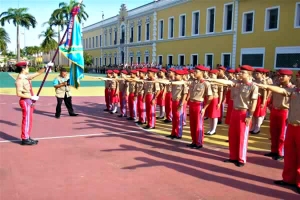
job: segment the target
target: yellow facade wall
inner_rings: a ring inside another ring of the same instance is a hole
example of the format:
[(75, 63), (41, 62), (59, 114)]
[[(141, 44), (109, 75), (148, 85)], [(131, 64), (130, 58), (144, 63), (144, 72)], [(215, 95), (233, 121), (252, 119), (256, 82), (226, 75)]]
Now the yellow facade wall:
[[(152, 40), (153, 30), (153, 15), (149, 14), (151, 15), (143, 16), (134, 18), (129, 20), (129, 25), (132, 22), (134, 22), (133, 39), (133, 43), (138, 42), (138, 25), (138, 21), (141, 20), (142, 20), (141, 27), (141, 42), (146, 41), (146, 18), (149, 16), (150, 18), (150, 28), (149, 26), (150, 32), (150, 40)], [(129, 29), (128, 33), (128, 40), (129, 42), (130, 34), (130, 27), (131, 26), (127, 27)]]
[[(140, 52), (141, 63), (144, 63), (145, 61), (145, 52), (148, 51), (149, 53), (149, 63), (151, 63), (152, 59), (152, 46), (143, 46), (141, 47), (132, 47), (128, 48), (128, 54), (129, 56), (130, 52), (133, 52), (133, 63), (137, 63), (137, 52)], [(130, 63), (130, 55), (128, 58), (128, 63)]]

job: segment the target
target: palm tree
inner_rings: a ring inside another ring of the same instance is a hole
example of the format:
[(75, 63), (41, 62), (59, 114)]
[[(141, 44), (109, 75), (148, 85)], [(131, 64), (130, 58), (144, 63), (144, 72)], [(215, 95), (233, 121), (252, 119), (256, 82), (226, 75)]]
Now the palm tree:
[(10, 43), (10, 39), (8, 34), (5, 30), (4, 28), (0, 27), (0, 52), (5, 51), (7, 48), (7, 43)]
[(37, 22), (34, 16), (28, 13), (27, 14), (28, 8), (19, 8), (15, 9), (13, 8), (9, 8), (8, 11), (6, 11), (0, 14), (1, 21), (1, 25), (4, 26), (5, 22), (6, 22), (10, 23), (11, 19), (13, 23), (17, 28), (17, 61), (20, 61), (20, 47), (19, 30), (20, 26), (25, 28), (28, 29), (32, 26), (34, 29), (37, 23)]
[(48, 27), (45, 32), (44, 30), (39, 36), (39, 38), (44, 37), (44, 39), (41, 45), (41, 47), (43, 51), (43, 52), (48, 53), (52, 50), (56, 49), (58, 45), (58, 44), (55, 39), (52, 38), (57, 37), (58, 33), (54, 31), (51, 27)]

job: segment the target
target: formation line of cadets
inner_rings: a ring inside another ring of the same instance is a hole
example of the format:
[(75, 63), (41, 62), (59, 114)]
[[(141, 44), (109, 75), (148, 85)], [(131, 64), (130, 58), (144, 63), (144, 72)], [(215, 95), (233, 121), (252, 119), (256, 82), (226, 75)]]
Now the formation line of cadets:
[[(200, 65), (190, 70), (186, 68), (176, 70), (172, 67), (168, 72), (164, 69), (144, 68), (133, 70), (108, 70), (106, 78), (96, 77), (105, 81), (105, 93), (106, 111), (114, 114), (118, 112), (118, 104), (120, 108), (120, 118), (124, 117), (141, 125), (145, 124), (144, 129), (155, 129), (156, 119), (162, 120), (166, 123), (172, 123), (172, 129), (167, 137), (173, 139), (182, 139), (183, 128), (186, 124), (187, 107), (189, 108), (191, 144), (186, 145), (194, 149), (201, 149), (203, 145), (204, 135), (210, 136), (216, 134), (217, 125), (222, 123), (224, 104), (227, 104), (227, 111), (225, 123), (229, 125), (228, 135), (229, 149), (229, 156), (224, 162), (234, 164), (239, 167), (245, 166), (247, 160), (248, 134), (259, 134), (268, 109), (270, 110), (270, 127), (271, 147), (270, 152), (264, 155), (277, 160), (284, 160), (283, 180), (274, 182), (280, 185), (295, 185), (300, 193), (300, 71), (296, 74), (295, 84), (290, 83), (294, 73), (290, 70), (278, 69), (277, 76), (272, 80), (266, 75), (269, 71), (265, 69), (255, 69), (247, 64), (235, 69), (226, 70), (223, 66), (212, 70)], [(204, 131), (204, 119), (209, 119), (209, 130)], [(159, 116), (156, 118), (156, 106), (159, 106)]]

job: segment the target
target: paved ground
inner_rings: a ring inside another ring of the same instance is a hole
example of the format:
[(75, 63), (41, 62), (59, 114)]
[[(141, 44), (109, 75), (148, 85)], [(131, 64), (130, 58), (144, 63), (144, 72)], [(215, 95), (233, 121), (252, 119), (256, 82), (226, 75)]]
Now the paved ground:
[[(205, 138), (205, 148), (198, 150), (192, 150), (185, 147), (185, 142), (189, 142), (188, 127), (185, 128), (185, 141), (181, 142), (166, 139), (163, 135), (168, 133), (168, 127), (161, 123), (157, 127), (156, 134), (145, 131), (131, 122), (103, 112), (103, 97), (73, 97), (74, 109), (81, 115), (77, 117), (68, 117), (65, 107), (63, 111), (64, 115), (59, 120), (54, 117), (55, 97), (41, 96), (36, 106), (32, 136), (40, 139), (39, 145), (28, 147), (19, 145), (21, 115), (17, 97), (10, 95), (0, 95), (0, 199), (8, 199), (12, 200), (23, 199), (42, 200), (53, 199), (177, 199), (236, 199), (240, 198), (249, 199), (298, 199), (299, 197), (292, 188), (284, 188), (273, 185), (273, 179), (280, 179), (283, 163), (274, 161), (261, 155), (269, 148), (267, 121), (264, 125), (263, 133), (255, 137), (251, 136), (249, 145), (253, 150), (249, 151), (247, 165), (242, 168), (238, 168), (232, 164), (226, 164), (221, 161), (228, 156), (227, 144), (223, 141), (226, 137), (227, 129), (225, 125), (219, 127), (217, 135), (210, 138)], [(84, 86), (77, 91), (86, 90)]]

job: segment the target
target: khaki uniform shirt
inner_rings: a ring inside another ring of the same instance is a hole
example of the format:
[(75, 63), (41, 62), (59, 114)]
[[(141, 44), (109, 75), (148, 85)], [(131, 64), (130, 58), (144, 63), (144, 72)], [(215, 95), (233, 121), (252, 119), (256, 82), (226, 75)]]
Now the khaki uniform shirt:
[(206, 95), (207, 96), (211, 96), (212, 94), (211, 84), (210, 83), (206, 81), (201, 81), (195, 80), (191, 82), (189, 90), (190, 94), (190, 100), (193, 101), (203, 102)]
[(105, 83), (105, 88), (110, 88), (111, 81), (110, 80), (106, 80)]
[(213, 98), (219, 98), (219, 93), (222, 92), (223, 92), (223, 86), (219, 86), (217, 85), (211, 84), (212, 94)]
[(285, 88), (285, 96), (289, 96), (290, 98), (290, 107), (288, 117), (288, 123), (293, 124), (300, 124), (300, 89), (298, 88)]
[(149, 82), (146, 81), (144, 84), (144, 88), (143, 88), (145, 93), (148, 94), (153, 94), (158, 92), (159, 91), (160, 91), (159, 83)]
[[(56, 97), (60, 98), (64, 98), (66, 94), (67, 97), (70, 97), (71, 96), (71, 92), (69, 86), (63, 86), (59, 88), (57, 88), (55, 89), (56, 95)], [(63, 83), (70, 78), (68, 77), (70, 76), (66, 76), (65, 78), (63, 78), (60, 76), (59, 76), (55, 79), (57, 79), (59, 84)]]
[(110, 81), (110, 89), (116, 89), (118, 85), (118, 81), (114, 79)]
[(177, 101), (181, 100), (181, 99), (184, 94), (188, 94), (189, 89), (187, 85), (185, 84), (181, 85), (172, 85), (172, 99), (173, 101)]
[(249, 109), (251, 105), (253, 100), (257, 100), (258, 98), (258, 87), (253, 84), (254, 83), (245, 84), (239, 81), (237, 81), (235, 87), (235, 94), (233, 100), (233, 105), (235, 109)]
[(128, 89), (129, 93), (135, 93), (136, 87), (136, 82), (129, 82), (128, 85)]
[(15, 82), (16, 87), (17, 91), (23, 92), (21, 93), (24, 94), (30, 94), (31, 96), (33, 95), (33, 91), (32, 90), (32, 95), (31, 92), (32, 88), (31, 83), (31, 77), (29, 75), (19, 74)]
[[(258, 80), (256, 79), (253, 81), (259, 84), (267, 84), (266, 80)], [(265, 89), (259, 88), (258, 93), (259, 96), (263, 96), (264, 94)]]
[(166, 93), (172, 92), (172, 85), (171, 84), (167, 84), (166, 87)]
[[(290, 97), (285, 95), (280, 94), (273, 92), (272, 95), (271, 99), (272, 101), (272, 106), (276, 109), (289, 109), (290, 99)], [(291, 83), (285, 88), (294, 88), (294, 84), (293, 86)]]
[(143, 95), (144, 93), (144, 88), (143, 90), (144, 86), (144, 83), (142, 82), (136, 82), (136, 95)]

